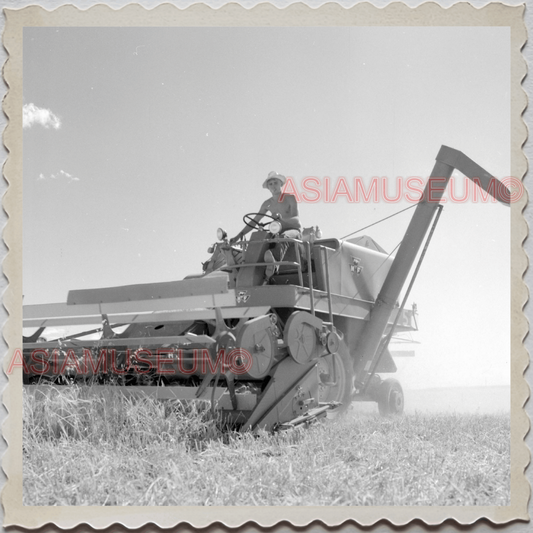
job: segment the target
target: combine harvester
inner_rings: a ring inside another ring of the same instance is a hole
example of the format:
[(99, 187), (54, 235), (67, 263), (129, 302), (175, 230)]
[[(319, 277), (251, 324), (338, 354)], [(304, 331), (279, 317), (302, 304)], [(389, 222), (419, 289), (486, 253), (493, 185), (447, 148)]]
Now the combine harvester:
[[(70, 291), (66, 304), (24, 306), (23, 326), (38, 329), (24, 339), (24, 382), (29, 392), (72, 383), (89, 384), (96, 388), (113, 386), (127, 394), (146, 394), (161, 399), (209, 399), (225, 420), (242, 431), (260, 429), (272, 430), (291, 427), (326, 416), (333, 417), (347, 408), (352, 401), (375, 401), (383, 415), (401, 414), (404, 402), (402, 388), (397, 380), (380, 376), (397, 370), (388, 348), (393, 333), (416, 330), (416, 309), (405, 309), (405, 304), (441, 211), (441, 198), (455, 168), (503, 203), (509, 204), (510, 194), (506, 187), (459, 151), (443, 146), (395, 258), (388, 255), (367, 236), (353, 242), (320, 237), (313, 228), (306, 230), (302, 241), (278, 237), (280, 223), (257, 224), (249, 214), (244, 220), (258, 227), (249, 240), (230, 246), (222, 229), (201, 274), (172, 282)], [(276, 275), (266, 284), (264, 254), (271, 242), (288, 241), (290, 245)], [(93, 329), (47, 342), (42, 337), (45, 327), (92, 325)], [(408, 282), (401, 304), (399, 295)]]

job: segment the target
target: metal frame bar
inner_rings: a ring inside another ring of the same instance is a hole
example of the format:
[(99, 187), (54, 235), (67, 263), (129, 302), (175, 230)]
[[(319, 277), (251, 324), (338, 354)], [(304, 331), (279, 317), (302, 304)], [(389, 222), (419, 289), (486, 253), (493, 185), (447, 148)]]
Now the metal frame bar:
[(399, 318), (402, 313), (421, 266), (436, 227), (443, 209), (443, 205), (439, 204), (432, 224), (419, 259), (416, 266), (405, 294), (389, 332), (382, 343), (373, 362), (367, 379), (363, 384), (362, 393), (365, 393), (369, 383), (374, 375), (375, 375), (376, 369), (383, 354), (387, 348), (393, 335), (398, 322)]
[(313, 281), (312, 266), (311, 245), (309, 241), (305, 242), (306, 247), (306, 251), (308, 263), (308, 279), (310, 294), (310, 303), (311, 313), (314, 317), (315, 315), (314, 292)]
[(299, 242), (294, 242), (297, 261), (298, 265), (299, 265), (298, 270), (299, 285), (304, 286), (303, 279), (303, 275), (301, 263), (301, 259), (299, 247)]
[(330, 323), (334, 324), (333, 323), (332, 300), (330, 285), (329, 270), (329, 260), (327, 254), (326, 247), (322, 246), (319, 247), (321, 255), (324, 257), (325, 272), (326, 284), (326, 289), (328, 301), (328, 304)]
[[(128, 397), (152, 397), (160, 400), (185, 399), (195, 400), (196, 399), (209, 400), (214, 392), (216, 400), (220, 399), (226, 390), (226, 387), (208, 387), (204, 393), (198, 398), (195, 395), (198, 387), (174, 386), (145, 386), (141, 385), (129, 386), (90, 384), (91, 392), (95, 394), (101, 394), (106, 391), (116, 392)], [(25, 393), (36, 395), (40, 394), (45, 396), (53, 391), (60, 391), (65, 389), (66, 385), (42, 384), (37, 385), (25, 385), (24, 388)]]
[[(215, 305), (208, 307), (204, 306), (192, 307), (185, 306), (181, 307), (169, 305), (167, 310), (141, 313), (133, 311), (118, 313), (108, 313), (109, 318), (114, 321), (133, 323), (159, 323), (196, 320), (216, 320), (216, 315), (214, 309)], [(71, 307), (82, 307), (64, 305), (61, 309), (57, 307), (53, 309), (44, 307), (39, 315), (23, 318), (23, 327), (48, 327), (62, 325), (79, 325), (102, 324), (102, 314), (88, 312), (75, 314), (80, 309), (72, 309), (72, 315), (67, 314)], [(223, 318), (234, 318), (247, 317), (252, 318), (264, 314), (269, 309), (262, 304), (251, 306), (243, 306), (235, 307), (235, 296), (232, 301), (220, 306)], [(56, 309), (62, 312), (55, 313)], [(133, 305), (137, 302), (129, 302)]]
[(136, 346), (145, 347), (157, 345), (161, 347), (167, 345), (209, 345), (217, 342), (213, 338), (207, 335), (203, 335), (185, 334), (187, 335), (167, 336), (141, 337), (131, 337), (89, 340), (77, 339), (72, 338), (68, 340), (60, 339), (44, 342), (24, 343), (24, 349), (37, 349), (56, 348), (59, 346), (66, 349), (73, 348), (108, 347), (121, 346)]

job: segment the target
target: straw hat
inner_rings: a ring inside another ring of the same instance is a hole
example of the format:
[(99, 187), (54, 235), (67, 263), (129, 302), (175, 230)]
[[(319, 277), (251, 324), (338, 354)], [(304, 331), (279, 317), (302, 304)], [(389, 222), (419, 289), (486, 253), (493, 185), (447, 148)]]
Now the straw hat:
[(277, 179), (281, 181), (282, 187), (286, 182), (286, 177), (274, 171), (271, 171), (268, 175), (266, 180), (263, 183), (263, 188), (267, 189), (267, 184), (269, 180), (273, 179)]

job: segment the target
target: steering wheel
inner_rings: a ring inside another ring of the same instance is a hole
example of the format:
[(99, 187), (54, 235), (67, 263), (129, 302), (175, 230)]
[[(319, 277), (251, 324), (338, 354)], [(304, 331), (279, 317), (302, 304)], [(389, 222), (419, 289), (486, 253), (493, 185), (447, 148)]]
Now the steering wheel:
[[(273, 221), (278, 220), (271, 215), (260, 213), (251, 213), (244, 215), (243, 220), (245, 224), (249, 227), (253, 229), (263, 229)], [(260, 215), (264, 217), (269, 217), (267, 218), (271, 219), (263, 223), (255, 221), (253, 217), (258, 216), (256, 215)]]

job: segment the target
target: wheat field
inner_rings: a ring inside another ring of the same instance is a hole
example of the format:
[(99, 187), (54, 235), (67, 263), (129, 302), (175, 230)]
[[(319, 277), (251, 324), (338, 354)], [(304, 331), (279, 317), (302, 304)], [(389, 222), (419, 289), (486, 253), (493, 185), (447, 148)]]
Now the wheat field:
[(345, 417), (279, 433), (238, 434), (223, 427), (212, 417), (207, 403), (128, 399), (112, 389), (96, 396), (89, 387), (72, 387), (45, 395), (24, 394), (23, 427), (23, 500), (25, 505), (45, 506), (56, 505), (482, 505), (510, 505), (510, 421), (508, 415), (413, 414), (391, 419), (349, 411)]

